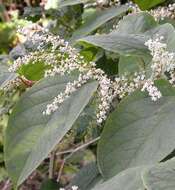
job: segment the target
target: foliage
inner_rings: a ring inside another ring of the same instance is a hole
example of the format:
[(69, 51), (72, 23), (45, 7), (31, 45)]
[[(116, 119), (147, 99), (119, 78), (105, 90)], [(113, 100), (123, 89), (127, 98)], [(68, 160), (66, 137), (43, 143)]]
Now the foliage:
[[(114, 0), (68, 0), (28, 1), (27, 4), (20, 0), (16, 2), (0, 2), (0, 138), (0, 189), (6, 190), (7, 188), (41, 190), (61, 189), (84, 190), (171, 190), (175, 189), (174, 177), (175, 160), (174, 162), (175, 136), (174, 122), (175, 114), (175, 30), (174, 26), (175, 12), (175, 5), (173, 1), (157, 0), (135, 0), (131, 2)], [(17, 25), (23, 26), (19, 31)]]

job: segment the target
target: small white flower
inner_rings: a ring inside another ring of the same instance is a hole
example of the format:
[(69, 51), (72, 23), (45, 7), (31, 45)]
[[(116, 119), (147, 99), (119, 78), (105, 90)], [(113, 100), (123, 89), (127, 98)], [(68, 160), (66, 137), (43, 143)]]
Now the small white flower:
[(146, 90), (146, 92), (147, 90), (150, 96), (153, 101), (156, 101), (162, 97), (162, 94), (161, 93), (156, 86), (155, 87), (153, 81), (149, 80), (147, 80), (144, 84), (141, 90), (144, 91)]
[(152, 71), (152, 78), (153, 78), (157, 79), (155, 78), (159, 77), (166, 72), (174, 71), (175, 67), (175, 53), (167, 51), (167, 44), (162, 42), (162, 40), (165, 38), (162, 36), (156, 36), (158, 37), (154, 39), (150, 39), (144, 44), (147, 46), (151, 53), (152, 57), (152, 63), (151, 67)]
[(165, 20), (163, 19), (167, 17), (168, 18), (174, 19), (175, 17), (175, 3), (172, 4), (170, 4), (166, 7), (159, 6), (158, 8), (154, 9), (151, 10), (150, 13), (156, 20)]
[[(169, 72), (171, 77), (171, 83), (174, 83), (175, 79), (174, 74), (175, 65), (174, 60), (175, 56), (173, 52), (167, 52), (167, 44), (161, 41), (165, 39), (161, 36), (158, 36), (154, 39), (149, 39), (145, 44), (151, 52), (152, 58), (152, 62), (151, 66), (152, 72), (151, 78), (146, 79), (145, 73), (136, 73), (131, 77), (124, 76), (118, 77), (112, 80), (100, 69), (95, 67), (95, 63), (92, 62), (88, 64), (79, 53), (66, 42), (58, 37), (51, 34), (45, 33), (43, 35), (39, 35), (34, 33), (30, 38), (34, 39), (39, 38), (41, 42), (37, 51), (30, 53), (30, 54), (16, 60), (14, 64), (10, 68), (11, 71), (15, 71), (19, 69), (23, 64), (30, 64), (28, 63), (36, 64), (39, 62), (44, 62), (49, 68), (45, 73), (45, 77), (52, 76), (57, 74), (61, 75), (65, 75), (66, 73), (70, 73), (75, 70), (79, 71), (79, 75), (76, 80), (67, 83), (64, 91), (60, 93), (46, 106), (46, 110), (42, 112), (45, 115), (49, 115), (53, 113), (58, 110), (60, 105), (67, 99), (78, 89), (80, 88), (90, 80), (94, 80), (98, 81), (99, 85), (97, 92), (99, 96), (99, 103), (97, 113), (97, 123), (99, 124), (103, 123), (106, 119), (108, 115), (111, 110), (111, 106), (115, 98), (121, 99), (127, 95), (130, 94), (137, 89), (141, 89), (141, 91), (147, 91), (152, 100), (155, 101), (162, 97), (161, 93), (158, 89), (154, 84), (154, 80), (166, 72)], [(43, 48), (49, 44), (52, 51)], [(72, 189), (76, 190), (76, 188)]]
[(72, 186), (72, 190), (78, 190), (78, 186), (74, 186), (76, 185)]

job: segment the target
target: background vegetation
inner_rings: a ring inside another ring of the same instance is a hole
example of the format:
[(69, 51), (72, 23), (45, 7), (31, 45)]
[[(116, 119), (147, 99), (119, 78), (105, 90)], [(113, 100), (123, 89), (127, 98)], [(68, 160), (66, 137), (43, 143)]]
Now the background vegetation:
[[(35, 49), (34, 44), (30, 40), (26, 42), (25, 37), (17, 32), (18, 28), (34, 25), (41, 26), (53, 34), (68, 41), (71, 46), (75, 48), (87, 63), (96, 62), (96, 68), (102, 69), (111, 80), (117, 77), (127, 76), (130, 80), (137, 73), (144, 72), (149, 78), (151, 71), (152, 56), (149, 49), (145, 46), (145, 42), (157, 36), (163, 36), (169, 52), (175, 52), (175, 0), (136, 0), (132, 2), (125, 0), (118, 1), (112, 0), (24, 0), (0, 0), (0, 127), (0, 189), (5, 190), (19, 189), (24, 190), (55, 190), (61, 188), (71, 189), (75, 184), (81, 190), (167, 190), (175, 190), (175, 163), (174, 159), (175, 135), (174, 120), (175, 98), (175, 88), (168, 82), (170, 78), (169, 73), (165, 72), (154, 83), (163, 95), (159, 102), (152, 102), (147, 92), (141, 92), (137, 90), (131, 94), (127, 92), (125, 98), (117, 97), (112, 103), (107, 120), (97, 125), (96, 118), (96, 111), (100, 100), (96, 92), (98, 85), (92, 81), (76, 92), (74, 96), (70, 96), (68, 103), (64, 103), (61, 112), (47, 118), (43, 116), (40, 105), (43, 100), (45, 107), (52, 96), (52, 99), (65, 88), (65, 84), (75, 78), (76, 74), (72, 76), (57, 77), (53, 79), (45, 79), (43, 73), (47, 69), (43, 64), (43, 60), (35, 65), (31, 63), (22, 67), (16, 72), (9, 72), (8, 68), (20, 57), (24, 56)], [(11, 89), (5, 90), (10, 81), (13, 85)], [(30, 32), (37, 32), (32, 28)], [(41, 129), (36, 128), (39, 124)]]

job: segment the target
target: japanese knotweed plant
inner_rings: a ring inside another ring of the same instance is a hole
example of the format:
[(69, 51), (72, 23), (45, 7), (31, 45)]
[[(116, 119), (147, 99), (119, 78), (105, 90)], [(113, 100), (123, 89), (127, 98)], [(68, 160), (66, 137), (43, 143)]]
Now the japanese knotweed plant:
[(98, 106), (96, 118), (97, 116), (97, 123), (101, 124), (106, 119), (112, 103), (115, 98), (121, 99), (127, 95), (138, 89), (142, 91), (147, 91), (154, 102), (161, 97), (161, 92), (154, 85), (154, 80), (158, 79), (167, 71), (171, 76), (170, 80), (172, 83), (174, 82), (175, 54), (167, 51), (167, 47), (165, 43), (162, 42), (163, 36), (158, 37), (154, 39), (149, 39), (145, 44), (151, 52), (152, 57), (152, 67), (151, 65), (152, 73), (150, 78), (146, 78), (145, 73), (135, 73), (133, 77), (126, 78), (128, 76), (115, 77), (113, 80), (109, 78), (105, 72), (99, 68), (97, 68), (94, 62), (87, 63), (79, 53), (66, 42), (58, 36), (55, 36), (47, 32), (40, 28), (40, 31), (32, 33), (31, 35), (27, 35), (27, 28), (22, 31), (28, 39), (32, 42), (38, 41), (39, 43), (36, 50), (30, 53), (23, 57), (19, 57), (9, 69), (10, 72), (18, 72), (23, 65), (43, 63), (46, 67), (44, 77), (46, 78), (51, 76), (60, 75), (64, 75), (69, 74), (74, 71), (78, 71), (78, 79), (67, 83), (64, 91), (60, 93), (54, 98), (52, 102), (48, 104), (43, 112), (44, 115), (49, 115), (56, 111), (63, 102), (73, 93), (89, 81), (91, 80), (95, 80), (99, 83), (97, 92), (99, 96), (100, 102)]
[[(32, 44), (24, 56), (17, 58), (10, 66), (8, 72), (16, 76), (1, 86), (5, 90), (9, 90), (16, 86), (26, 85), (25, 91), (11, 113), (5, 136), (5, 159), (7, 170), (15, 186), (20, 186), (41, 163), (46, 157), (50, 156), (49, 177), (54, 178), (53, 173), (57, 174), (57, 180), (60, 184), (64, 164), (74, 153), (97, 141), (97, 159), (83, 168), (66, 188), (74, 190), (81, 189), (105, 190), (109, 189), (126, 190), (146, 189), (150, 190), (168, 186), (167, 181), (173, 183), (172, 177), (174, 173), (173, 167), (174, 159), (158, 165), (158, 161), (165, 161), (167, 156), (174, 150), (175, 145), (174, 141), (175, 133), (174, 125), (175, 99), (175, 91), (174, 87), (175, 79), (175, 55), (173, 45), (174, 29), (170, 24), (158, 25), (157, 19), (165, 16), (156, 16), (154, 21), (153, 12), (147, 13), (142, 12), (136, 13), (140, 9), (136, 6), (137, 11), (120, 21), (117, 28), (108, 34), (86, 36), (80, 40), (93, 44), (89, 49), (100, 47), (106, 50), (116, 54), (119, 61), (113, 64), (120, 65), (125, 63), (121, 60), (127, 60), (127, 64), (133, 61), (142, 66), (131, 68), (133, 72), (122, 73), (119, 66), (119, 71), (112, 75), (106, 72), (95, 59), (90, 61), (83, 56), (80, 47), (76, 49), (68, 42), (58, 36), (54, 35), (38, 25), (32, 25), (19, 31), (27, 42)], [(98, 132), (94, 139), (84, 143), (74, 149), (66, 150), (60, 148), (63, 138), (69, 134), (75, 136), (76, 121), (83, 125), (82, 116), (95, 98), (95, 123), (91, 117), (89, 124)], [(59, 171), (53, 167), (54, 157), (61, 156), (68, 153), (68, 157), (64, 156)], [(164, 175), (163, 171), (169, 177), (162, 182), (152, 181), (151, 177), (159, 179)], [(170, 6), (161, 14), (172, 17), (166, 12), (173, 11)], [(144, 21), (142, 27), (137, 27), (137, 22), (141, 24), (140, 20)], [(128, 25), (133, 29), (129, 32)]]

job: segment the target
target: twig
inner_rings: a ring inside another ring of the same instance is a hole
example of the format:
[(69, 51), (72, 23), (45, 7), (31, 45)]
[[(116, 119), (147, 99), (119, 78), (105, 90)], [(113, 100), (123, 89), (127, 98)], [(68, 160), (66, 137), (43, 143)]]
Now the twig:
[(54, 164), (55, 158), (55, 154), (54, 150), (51, 154), (50, 158), (49, 169), (49, 179), (53, 179), (54, 175)]
[(5, 183), (3, 188), (1, 189), (3, 190), (7, 190), (9, 188), (10, 184), (10, 180), (8, 179)]
[(19, 77), (20, 80), (28, 87), (32, 87), (35, 83), (35, 81), (28, 80), (22, 77)]
[(78, 147), (74, 149), (72, 149), (65, 151), (60, 152), (56, 154), (57, 156), (60, 155), (70, 153), (70, 154), (63, 159), (60, 167), (57, 179), (57, 181), (58, 183), (61, 177), (62, 173), (65, 163), (73, 154), (82, 149), (90, 145), (91, 144), (92, 144), (100, 139), (100, 137), (98, 137), (94, 139), (82, 145), (81, 145)]
[(61, 151), (55, 154), (57, 155), (55, 156), (59, 156), (65, 154), (71, 153), (74, 149), (70, 149), (70, 150)]
[(71, 149), (63, 151), (56, 153), (57, 156), (64, 154), (72, 153), (73, 151), (73, 153), (79, 151), (79, 150), (84, 148), (89, 145), (92, 144), (100, 139), (100, 137), (98, 137), (94, 139), (82, 145), (81, 145), (74, 149)]

